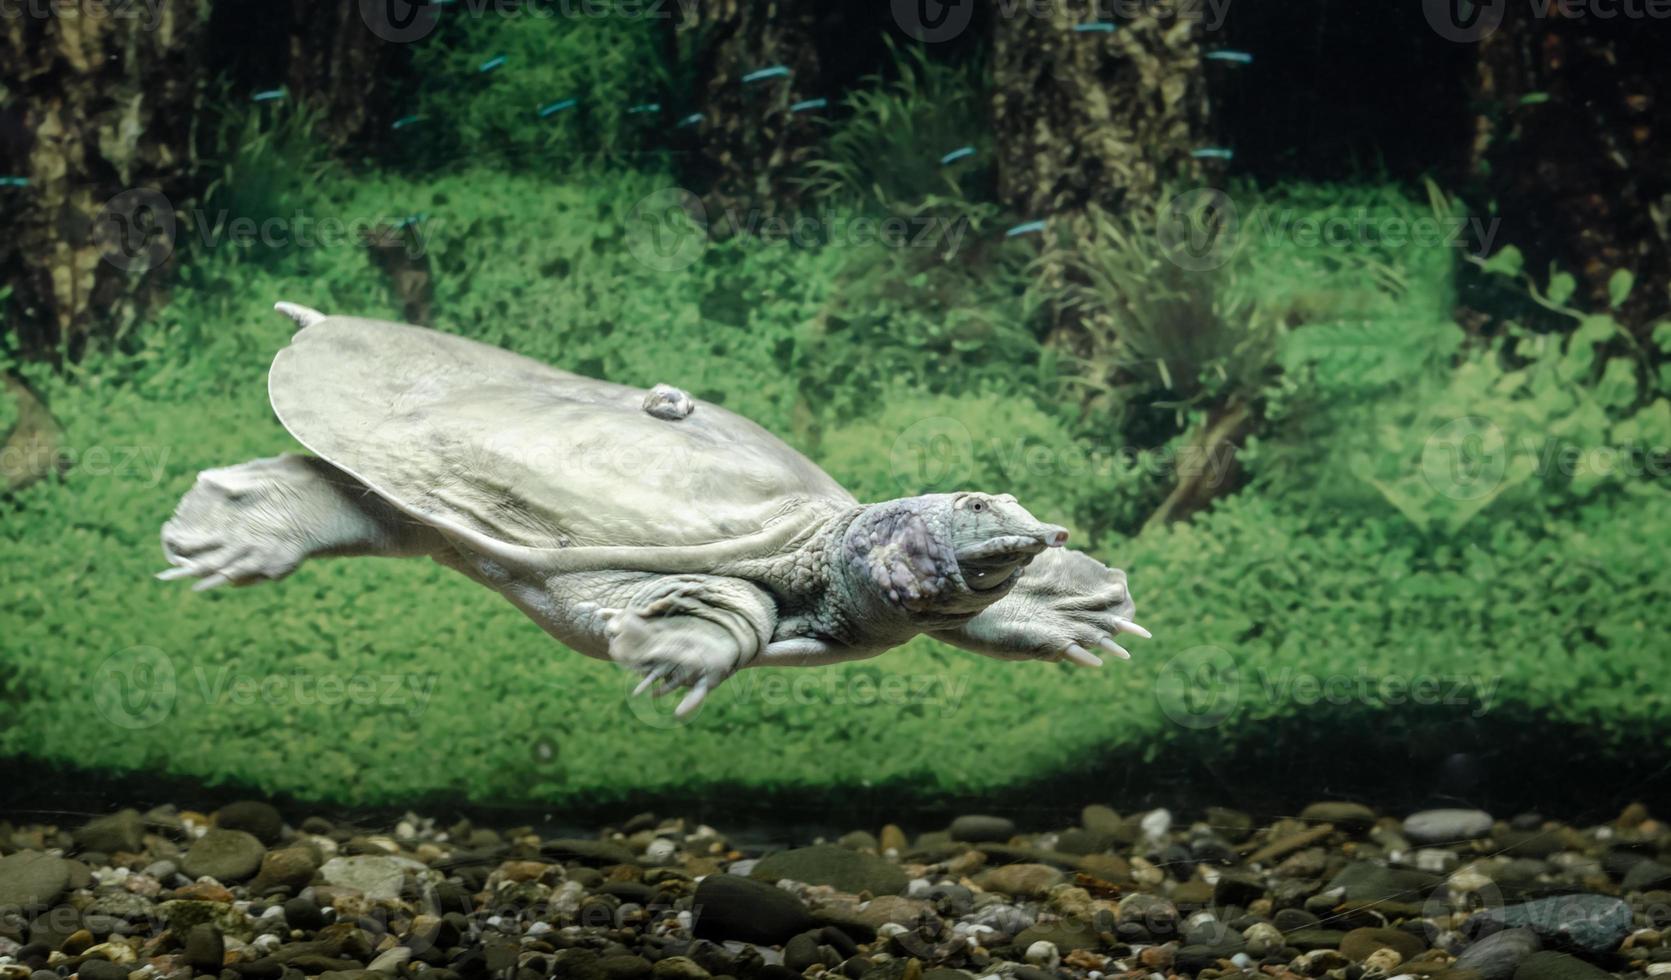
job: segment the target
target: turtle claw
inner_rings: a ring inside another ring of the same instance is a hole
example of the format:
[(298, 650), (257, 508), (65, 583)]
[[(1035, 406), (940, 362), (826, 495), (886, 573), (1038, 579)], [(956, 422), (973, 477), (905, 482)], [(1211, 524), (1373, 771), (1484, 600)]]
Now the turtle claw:
[(1129, 620), (1116, 617), (1113, 622), (1118, 632), (1123, 632), (1138, 636), (1145, 639), (1152, 639), (1151, 632), (1139, 625)]
[(1097, 641), (1097, 645), (1122, 660), (1131, 660), (1131, 653), (1117, 643), (1110, 637), (1104, 636)]
[(192, 590), (196, 592), (204, 592), (229, 583), (233, 580), (224, 574), (216, 573), (203, 578), (192, 586)]
[(1090, 667), (1099, 667), (1103, 665), (1102, 660), (1076, 643), (1070, 643), (1064, 651), (1064, 657), (1074, 663)]
[(157, 573), (154, 577), (161, 581), (177, 581), (183, 579), (195, 577), (196, 573), (190, 568), (182, 566), (176, 566)]
[(689, 715), (699, 708), (707, 696), (712, 686), (710, 679), (706, 675), (697, 681), (675, 709), (674, 713), (676, 717), (683, 718)]
[(663, 677), (671, 671), (673, 665), (663, 664), (649, 670), (631, 692), (632, 696), (639, 696), (650, 687), (654, 682)]

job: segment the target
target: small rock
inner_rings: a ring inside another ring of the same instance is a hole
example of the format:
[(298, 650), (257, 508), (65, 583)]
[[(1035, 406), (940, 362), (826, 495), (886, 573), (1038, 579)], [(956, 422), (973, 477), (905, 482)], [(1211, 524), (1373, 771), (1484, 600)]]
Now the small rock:
[(319, 869), (320, 874), (330, 885), (356, 889), (370, 900), (397, 899), (400, 895), (406, 873), (429, 870), (416, 860), (389, 855), (354, 855), (332, 858)]
[(213, 818), (215, 826), (225, 829), (243, 831), (252, 835), (266, 845), (273, 845), (280, 840), (283, 830), (283, 820), (278, 810), (270, 804), (257, 801), (238, 801), (226, 805), (215, 812)]
[(784, 879), (810, 884), (827, 885), (849, 893), (869, 892), (873, 895), (897, 894), (903, 891), (908, 881), (907, 875), (899, 866), (875, 855), (839, 846), (819, 845), (779, 852), (761, 859), (750, 872), (749, 876), (769, 883)]
[(1024, 955), (1024, 960), (1032, 965), (1049, 970), (1054, 970), (1060, 962), (1060, 955), (1057, 948), (1053, 943), (1043, 940), (1035, 940), (1027, 946)]
[[(1527, 956), (1514, 971), (1513, 980), (1610, 980), (1612, 974), (1574, 956), (1554, 951), (1538, 951)], [(1649, 974), (1654, 972), (1650, 967)]]
[(136, 809), (124, 809), (116, 813), (94, 818), (74, 833), (77, 848), (83, 851), (94, 851), (109, 854), (120, 852), (138, 852), (142, 850), (145, 827), (143, 817)]
[[(1095, 949), (1101, 945), (1101, 937), (1092, 924), (1078, 918), (1065, 918), (1028, 927), (1015, 936), (1014, 945), (1030, 950), (1040, 944), (1049, 946), (1052, 951), (1084, 949)], [(1029, 958), (1027, 962), (1037, 962)]]
[(1590, 894), (1552, 896), (1517, 905), (1487, 909), (1475, 915), (1470, 922), (1513, 929), (1524, 927), (1531, 930), (1549, 945), (1596, 956), (1614, 951), (1629, 933), (1632, 921), (1631, 907), (1623, 900), (1609, 896)]
[(696, 937), (720, 940), (733, 939), (776, 945), (786, 942), (796, 934), (810, 930), (816, 925), (804, 904), (794, 895), (765, 883), (733, 875), (711, 875), (702, 879), (696, 889), (693, 903), (697, 913), (693, 927)]
[(1440, 844), (1455, 843), (1483, 838), (1491, 832), (1493, 821), (1491, 815), (1480, 810), (1462, 809), (1433, 809), (1412, 814), (1403, 821), (1402, 830), (1405, 837), (1417, 844)]
[(1540, 949), (1541, 943), (1537, 935), (1529, 929), (1509, 929), (1488, 936), (1471, 944), (1461, 952), (1454, 965), (1455, 969), (1476, 971), (1484, 980), (1510, 980), (1523, 960)]
[(57, 857), (37, 851), (25, 850), (0, 858), (0, 908), (31, 910), (51, 905), (70, 887), (70, 863)]
[(1308, 823), (1328, 823), (1350, 833), (1359, 834), (1367, 832), (1376, 822), (1376, 813), (1368, 807), (1358, 803), (1339, 801), (1327, 801), (1310, 804), (1301, 811), (1300, 818)]
[(184, 946), (184, 960), (198, 973), (218, 975), (225, 964), (225, 948), (224, 939), (219, 929), (211, 923), (201, 923), (192, 927), (187, 934)]
[(243, 831), (216, 828), (208, 831), (192, 845), (182, 861), (182, 868), (185, 874), (193, 878), (208, 876), (222, 882), (241, 882), (253, 876), (259, 868), (266, 852), (264, 847), (256, 837)]
[(977, 876), (976, 882), (982, 889), (1018, 897), (1044, 897), (1051, 888), (1065, 881), (1065, 873), (1055, 868), (1041, 864), (1012, 864), (990, 869)]
[(312, 851), (304, 847), (289, 847), (268, 852), (264, 857), (256, 877), (250, 884), (250, 892), (255, 895), (262, 895), (275, 888), (285, 887), (297, 892), (311, 883), (317, 868)]
[(1003, 817), (980, 815), (966, 815), (955, 818), (948, 832), (952, 840), (972, 843), (991, 842), (1003, 843), (1014, 836), (1016, 829), (1013, 821)]
[(1417, 937), (1400, 929), (1384, 927), (1350, 929), (1342, 938), (1338, 949), (1345, 955), (1356, 962), (1365, 962), (1370, 955), (1378, 949), (1389, 948), (1397, 952), (1401, 961), (1414, 957), (1425, 949), (1425, 944)]
[(130, 971), (128, 967), (100, 959), (93, 959), (82, 962), (76, 972), (80, 980), (126, 980)]

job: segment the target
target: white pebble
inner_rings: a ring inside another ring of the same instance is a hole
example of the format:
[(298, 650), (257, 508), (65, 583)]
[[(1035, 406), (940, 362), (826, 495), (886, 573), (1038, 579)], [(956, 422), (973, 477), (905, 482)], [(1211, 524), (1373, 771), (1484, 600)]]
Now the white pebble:
[(1024, 959), (1029, 963), (1047, 969), (1054, 969), (1060, 961), (1058, 949), (1052, 942), (1040, 940), (1032, 943), (1025, 952)]
[(1163, 838), (1169, 831), (1172, 824), (1172, 816), (1168, 809), (1160, 808), (1150, 812), (1143, 817), (1140, 823), (1140, 827), (1144, 836), (1153, 839)]
[(911, 930), (902, 924), (891, 922), (887, 922), (878, 927), (876, 931), (877, 935), (880, 939), (888, 939), (909, 933)]
[(645, 861), (656, 864), (663, 864), (671, 862), (676, 857), (677, 847), (674, 842), (665, 838), (656, 838), (647, 845), (644, 855)]
[(1671, 962), (1650, 963), (1646, 969), (1646, 974), (1656, 976), (1671, 973)]
[(925, 878), (913, 878), (908, 883), (906, 895), (911, 898), (922, 898), (931, 890), (932, 884)]

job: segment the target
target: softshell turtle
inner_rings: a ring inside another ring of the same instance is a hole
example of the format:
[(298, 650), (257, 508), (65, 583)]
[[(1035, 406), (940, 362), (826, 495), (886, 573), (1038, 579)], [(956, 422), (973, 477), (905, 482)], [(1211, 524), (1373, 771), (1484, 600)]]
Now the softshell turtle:
[(753, 422), (664, 384), (647, 391), (570, 374), (492, 346), (420, 327), (322, 313), (280, 302), (301, 328), (270, 368), (269, 397), (280, 422), (315, 456), (288, 454), (201, 473), (161, 532), (169, 579), (196, 578), (198, 589), (284, 578), (306, 558), (350, 555), (429, 556), (503, 595), (564, 645), (644, 675), (636, 690), (689, 688), (677, 711), (686, 715), (718, 684), (742, 667), (822, 664), (873, 656), (923, 633), (992, 657), (1102, 663), (1087, 647), (1126, 657), (1114, 633), (1149, 634), (1134, 623), (1125, 574), (1063, 547), (1068, 532), (1038, 520), (1007, 494), (937, 493), (863, 506), (819, 467)]

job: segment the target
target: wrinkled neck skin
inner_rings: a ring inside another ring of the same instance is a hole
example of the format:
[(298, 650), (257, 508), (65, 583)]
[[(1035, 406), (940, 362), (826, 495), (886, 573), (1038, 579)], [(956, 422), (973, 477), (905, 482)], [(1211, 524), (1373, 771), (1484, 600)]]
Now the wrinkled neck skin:
[(960, 572), (952, 537), (952, 495), (932, 494), (869, 505), (830, 525), (825, 551), (830, 575), (820, 627), (828, 638), (859, 649), (883, 649), (901, 644), (919, 633), (956, 628), (1011, 591), (1014, 579), (990, 590), (971, 590)]

